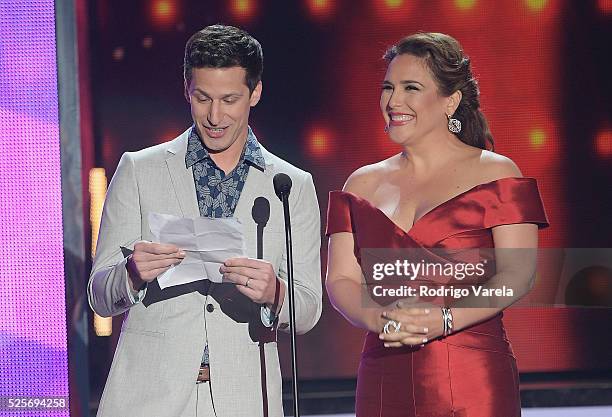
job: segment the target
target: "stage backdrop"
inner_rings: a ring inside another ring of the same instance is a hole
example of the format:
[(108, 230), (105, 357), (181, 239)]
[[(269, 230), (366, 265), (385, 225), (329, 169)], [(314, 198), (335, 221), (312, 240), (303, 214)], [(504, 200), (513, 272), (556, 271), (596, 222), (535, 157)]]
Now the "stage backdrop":
[(41, 416), (68, 416), (68, 369), (64, 278), (59, 126), (54, 0), (34, 0), (27, 2), (0, 0), (0, 309), (0, 415)]
[[(495, 137), (496, 151), (515, 160), (525, 176), (537, 178), (552, 227), (541, 233), (541, 247), (609, 247), (612, 221), (609, 215), (612, 150), (609, 97), (603, 93), (610, 84), (609, 67), (598, 61), (608, 54), (604, 39), (609, 39), (610, 1), (518, 0), (373, 0), (219, 1), (171, 0), (137, 1), (96, 1), (91, 14), (91, 61), (95, 119), (97, 163), (111, 176), (122, 153), (169, 140), (190, 126), (189, 108), (183, 96), (182, 63), (184, 43), (192, 33), (206, 25), (221, 22), (243, 26), (262, 42), (265, 58), (262, 101), (251, 113), (252, 126), (261, 142), (272, 152), (313, 173), (324, 220), (328, 191), (341, 188), (348, 175), (359, 166), (378, 161), (400, 151), (386, 137), (378, 102), (386, 64), (380, 59), (386, 47), (406, 35), (419, 31), (446, 32), (459, 40), (470, 57), (481, 87), (482, 105)], [(609, 331), (610, 310), (530, 309), (508, 310), (505, 320), (522, 372), (569, 371), (612, 367)], [(314, 330), (300, 339), (300, 376), (310, 378), (354, 377), (364, 333), (351, 327), (325, 300), (323, 318)]]

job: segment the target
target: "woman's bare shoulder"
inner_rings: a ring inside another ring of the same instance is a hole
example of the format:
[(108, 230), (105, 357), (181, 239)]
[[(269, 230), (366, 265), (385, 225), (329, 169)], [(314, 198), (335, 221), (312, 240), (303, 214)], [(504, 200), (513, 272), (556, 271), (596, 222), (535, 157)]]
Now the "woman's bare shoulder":
[(392, 171), (397, 163), (399, 156), (398, 154), (387, 159), (371, 164), (363, 166), (354, 171), (348, 178), (343, 188), (344, 191), (350, 192), (364, 198), (366, 198), (373, 193), (373, 192), (384, 178)]
[(481, 182), (488, 182), (509, 177), (523, 177), (522, 173), (516, 163), (506, 156), (487, 150), (482, 150), (478, 163), (478, 171), (481, 178)]

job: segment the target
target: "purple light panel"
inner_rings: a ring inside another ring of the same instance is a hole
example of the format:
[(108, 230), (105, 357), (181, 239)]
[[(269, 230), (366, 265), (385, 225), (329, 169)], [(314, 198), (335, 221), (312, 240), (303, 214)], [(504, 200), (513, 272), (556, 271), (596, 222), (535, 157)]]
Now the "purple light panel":
[[(44, 415), (67, 416), (68, 379), (62, 221), (60, 154), (54, 0), (0, 0), (0, 404), (0, 415), (40, 416)], [(7, 397), (37, 398), (50, 396), (67, 398), (64, 412), (47, 410), (20, 412), (6, 408)]]

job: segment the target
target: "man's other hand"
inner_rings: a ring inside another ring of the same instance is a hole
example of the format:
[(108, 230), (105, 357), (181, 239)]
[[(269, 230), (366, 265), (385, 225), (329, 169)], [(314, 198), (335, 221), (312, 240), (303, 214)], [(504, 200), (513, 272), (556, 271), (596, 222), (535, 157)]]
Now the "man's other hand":
[(147, 283), (152, 281), (172, 266), (179, 264), (185, 258), (185, 252), (175, 245), (155, 243), (146, 241), (135, 242), (133, 253), (128, 258), (126, 266), (131, 286), (134, 291), (138, 291)]
[(239, 291), (256, 303), (263, 304), (271, 306), (274, 302), (277, 278), (272, 264), (263, 260), (248, 258), (232, 258), (225, 261), (219, 270), (223, 275), (224, 280), (234, 283)]

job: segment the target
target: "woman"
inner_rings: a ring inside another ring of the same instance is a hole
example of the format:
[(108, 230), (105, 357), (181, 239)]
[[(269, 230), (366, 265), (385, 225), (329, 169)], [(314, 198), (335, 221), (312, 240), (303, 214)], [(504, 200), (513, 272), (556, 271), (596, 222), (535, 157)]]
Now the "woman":
[[(359, 368), (356, 401), (356, 416), (429, 416), (512, 417), (520, 415), (519, 381), (516, 363), (502, 323), (502, 310), (529, 290), (535, 266), (534, 256), (517, 263), (501, 252), (503, 248), (537, 248), (537, 230), (547, 222), (535, 180), (523, 177), (512, 160), (485, 149), (494, 142), (484, 116), (479, 109), (479, 93), (476, 81), (457, 41), (448, 35), (433, 33), (419, 33), (403, 39), (384, 53), (388, 66), (382, 86), (380, 105), (389, 138), (404, 149), (401, 153), (380, 162), (360, 168), (349, 177), (343, 190), (330, 193), (327, 233), (330, 238), (326, 286), (332, 303), (353, 325), (368, 330)], [(485, 308), (470, 307), (470, 303), (440, 306), (432, 304), (398, 302), (386, 307), (364, 308), (361, 293), (365, 278), (361, 252), (362, 248), (443, 248), (451, 250), (471, 248), (495, 248), (497, 270), (493, 280), (514, 282), (517, 293), (510, 302), (492, 302)]]

